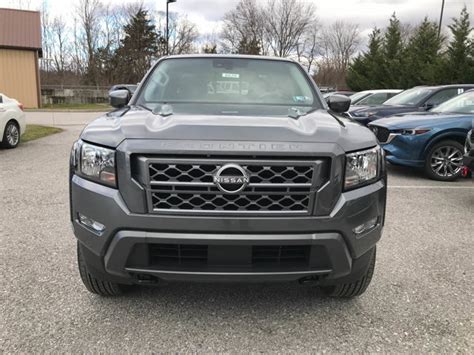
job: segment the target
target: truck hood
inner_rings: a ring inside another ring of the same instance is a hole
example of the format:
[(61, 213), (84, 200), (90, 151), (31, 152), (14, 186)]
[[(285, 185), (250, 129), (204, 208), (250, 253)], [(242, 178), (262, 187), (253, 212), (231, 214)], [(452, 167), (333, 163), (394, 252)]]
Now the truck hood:
[(143, 109), (134, 107), (123, 115), (113, 114), (104, 115), (86, 126), (81, 135), (81, 139), (93, 143), (114, 148), (127, 139), (154, 140), (236, 141), (269, 142), (330, 143), (338, 144), (345, 151), (353, 151), (377, 145), (375, 137), (369, 129), (341, 117), (342, 124), (334, 117), (325, 110), (318, 110), (297, 119), (284, 116), (272, 116), (268, 117), (260, 116), (210, 115), (175, 114), (165, 117), (155, 114)]
[(474, 115), (450, 113), (441, 113), (422, 112), (416, 113), (403, 115), (399, 115), (385, 118), (378, 120), (371, 124), (370, 125), (382, 126), (391, 129), (402, 129), (406, 128), (429, 127), (440, 124), (446, 122), (451, 122), (455, 119), (460, 119), (468, 117), (474, 120)]

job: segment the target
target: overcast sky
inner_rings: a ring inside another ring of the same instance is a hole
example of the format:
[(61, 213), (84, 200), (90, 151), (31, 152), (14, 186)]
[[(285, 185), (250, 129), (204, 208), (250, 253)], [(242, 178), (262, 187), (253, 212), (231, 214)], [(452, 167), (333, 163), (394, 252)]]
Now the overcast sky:
[[(439, 20), (441, 4), (442, 0), (303, 0), (316, 4), (318, 18), (323, 25), (338, 20), (343, 20), (358, 24), (362, 33), (367, 34), (373, 26), (384, 27), (392, 13), (396, 12), (401, 21), (415, 24), (421, 21), (426, 16), (435, 21)], [(170, 4), (170, 11), (174, 11), (186, 16), (197, 25), (201, 34), (219, 32), (222, 16), (237, 4), (239, 0), (177, 0), (177, 3)], [(12, 7), (36, 10), (40, 8), (42, 3), (46, 1), (47, 5), (52, 16), (59, 15), (66, 18), (71, 18), (71, 9), (74, 9), (74, 4), (77, 0), (0, 0), (0, 7)], [(474, 0), (446, 0), (444, 22), (445, 26), (451, 18), (458, 15), (464, 5), (468, 8), (470, 14), (473, 18)], [(166, 0), (144, 0), (147, 6), (159, 11), (165, 9)], [(134, 2), (125, 0), (101, 0), (105, 3), (111, 3)], [(256, 0), (263, 2), (267, 0)]]

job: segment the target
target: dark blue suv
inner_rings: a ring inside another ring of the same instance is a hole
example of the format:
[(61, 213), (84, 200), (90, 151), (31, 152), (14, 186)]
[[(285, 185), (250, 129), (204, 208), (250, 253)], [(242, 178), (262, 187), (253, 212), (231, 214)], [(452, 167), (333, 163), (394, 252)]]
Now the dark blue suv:
[(437, 180), (450, 181), (459, 177), (462, 173), (464, 143), (468, 132), (473, 128), (474, 116), (474, 90), (471, 90), (444, 103), (428, 112), (405, 114), (382, 119), (368, 125), (376, 135), (386, 154), (386, 160), (393, 164), (423, 168), (429, 177)]
[(423, 86), (412, 88), (401, 93), (386, 101), (381, 106), (366, 107), (359, 110), (353, 110), (348, 113), (350, 117), (360, 123), (367, 125), (371, 122), (381, 118), (414, 111), (424, 112), (429, 110), (470, 89), (474, 89), (474, 85), (470, 84), (451, 85), (426, 87)]

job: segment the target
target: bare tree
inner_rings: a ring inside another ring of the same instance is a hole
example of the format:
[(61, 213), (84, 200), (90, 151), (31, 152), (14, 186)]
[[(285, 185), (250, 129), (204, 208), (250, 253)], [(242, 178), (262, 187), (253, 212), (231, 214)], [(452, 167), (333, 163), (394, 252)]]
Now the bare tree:
[(265, 48), (263, 44), (264, 38), (264, 23), (262, 15), (262, 11), (257, 5), (256, 0), (241, 0), (235, 9), (225, 14), (223, 22), (224, 22), (223, 29), (221, 35), (222, 40), (221, 44), (225, 52), (248, 54), (265, 54)]
[(197, 30), (195, 24), (188, 20), (186, 16), (181, 18), (175, 18), (170, 22), (169, 51), (170, 54), (186, 54), (191, 53), (195, 51), (194, 44), (199, 35)]
[(56, 71), (62, 75), (64, 75), (64, 73), (67, 68), (67, 63), (69, 59), (69, 51), (70, 47), (69, 45), (68, 30), (66, 24), (62, 18), (56, 17), (53, 21), (51, 26), (51, 30), (53, 41), (53, 46), (52, 55), (53, 63), (55, 71)]
[(100, 12), (102, 4), (101, 4), (100, 0), (79, 0), (78, 15), (83, 33), (83, 40), (86, 51), (87, 63), (87, 81), (96, 84), (97, 82), (96, 58), (95, 57), (98, 46), (100, 33)]
[(263, 11), (265, 22), (265, 38), (274, 55), (281, 57), (287, 57), (295, 52), (304, 35), (314, 22), (315, 14), (315, 8), (313, 4), (304, 2), (300, 0), (269, 0)]
[(315, 21), (306, 32), (303, 36), (302, 40), (297, 44), (296, 51), (298, 60), (301, 64), (307, 68), (308, 72), (311, 72), (313, 68), (313, 65), (316, 59), (321, 53), (319, 33), (319, 27), (316, 21)]
[(322, 55), (322, 63), (320, 63), (320, 72), (323, 68), (329, 73), (331, 73), (331, 83), (324, 83), (339, 86), (344, 86), (347, 69), (353, 57), (359, 49), (360, 43), (360, 37), (358, 25), (338, 21), (324, 30), (321, 37)]
[(201, 40), (200, 42), (201, 48), (201, 52), (206, 53), (217, 53), (218, 45), (218, 41), (219, 35), (215, 32), (213, 30), (213, 32), (203, 35)]
[(71, 62), (71, 68), (74, 73), (79, 76), (82, 76), (85, 70), (85, 66), (84, 53), (82, 50), (81, 39), (79, 32), (79, 21), (77, 17), (74, 17), (73, 24), (72, 32), (73, 40), (73, 46)]
[[(195, 45), (197, 40), (199, 37), (199, 33), (195, 24), (189, 20), (186, 16), (182, 17), (179, 16), (175, 13), (170, 14), (169, 27), (169, 54), (186, 54), (198, 52), (199, 48)], [(158, 28), (159, 48), (156, 56), (159, 57), (166, 55), (166, 27), (164, 14), (160, 11), (156, 27)]]

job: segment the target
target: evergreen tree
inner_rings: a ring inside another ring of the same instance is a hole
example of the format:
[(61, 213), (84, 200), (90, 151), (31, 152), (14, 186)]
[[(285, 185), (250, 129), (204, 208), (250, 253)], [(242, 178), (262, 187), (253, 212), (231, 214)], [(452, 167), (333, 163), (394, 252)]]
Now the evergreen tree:
[(369, 36), (368, 52), (358, 56), (349, 67), (346, 81), (348, 86), (353, 90), (359, 91), (363, 90), (383, 88), (381, 71), (383, 66), (382, 38), (380, 29), (375, 28)]
[(365, 55), (358, 55), (354, 60), (349, 66), (346, 81), (348, 87), (352, 90), (357, 91), (361, 91), (369, 89), (373, 84), (369, 77), (370, 72), (371, 68), (369, 67), (368, 62)]
[(402, 61), (404, 48), (402, 39), (401, 28), (401, 24), (394, 12), (390, 18), (390, 22), (384, 35), (383, 50), (383, 56), (384, 60), (383, 67), (381, 70), (382, 74), (381, 78), (382, 82), (382, 87), (392, 89), (401, 87), (402, 67)]
[(451, 83), (474, 83), (474, 41), (470, 35), (474, 30), (471, 25), (468, 13), (466, 7), (464, 7), (458, 19), (454, 18), (452, 24), (448, 26), (452, 34), (453, 40), (449, 43), (446, 55), (446, 60), (443, 69), (446, 82)]
[(440, 52), (443, 40), (443, 37), (438, 38), (438, 25), (425, 18), (423, 22), (417, 27), (406, 48), (403, 63), (403, 86), (406, 88), (424, 84), (429, 85), (435, 85), (440, 83), (441, 61)]
[(148, 12), (140, 8), (132, 17), (129, 22), (124, 27), (125, 36), (121, 41), (121, 43), (115, 54), (115, 62), (117, 66), (117, 71), (121, 77), (116, 80), (127, 83), (134, 83), (139, 82), (150, 67), (152, 60), (156, 54), (158, 49), (158, 35), (156, 32), (155, 27), (148, 18)]

